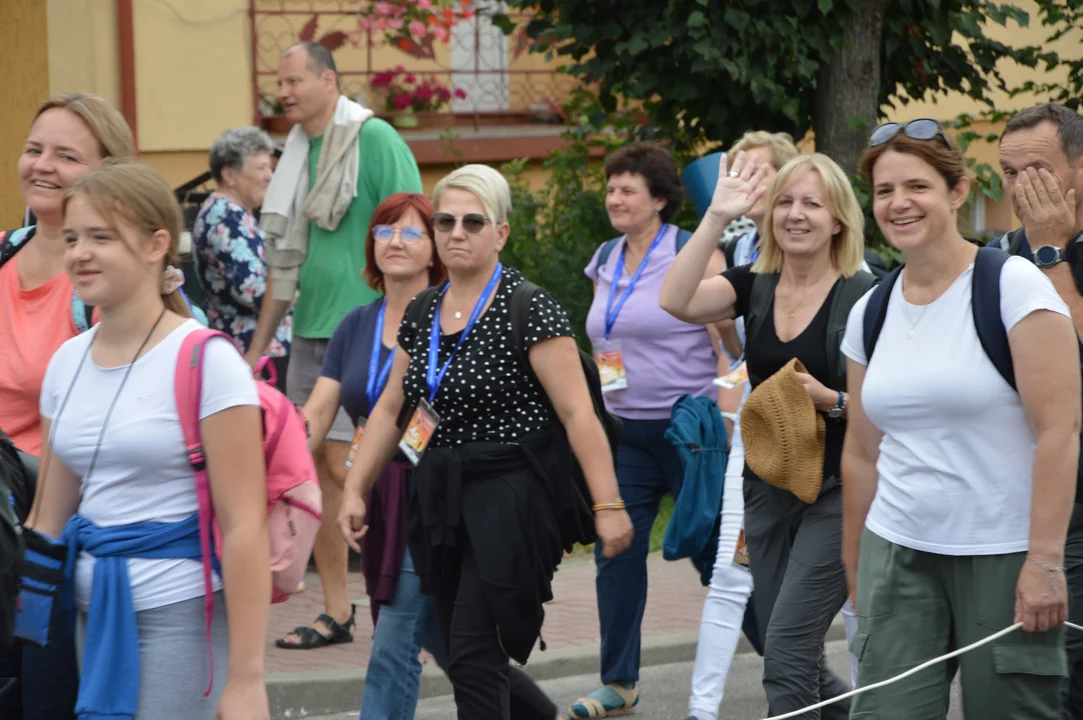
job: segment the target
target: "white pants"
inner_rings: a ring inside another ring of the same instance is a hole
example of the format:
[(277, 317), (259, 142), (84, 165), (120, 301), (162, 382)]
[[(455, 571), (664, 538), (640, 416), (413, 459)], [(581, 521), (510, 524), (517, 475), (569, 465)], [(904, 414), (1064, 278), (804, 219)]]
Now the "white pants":
[(737, 423), (725, 476), (719, 544), (708, 593), (704, 604), (692, 681), (692, 690), (688, 713), (700, 720), (716, 720), (730, 666), (740, 637), (745, 608), (752, 590), (752, 577), (748, 570), (733, 563), (744, 515), (743, 484), (744, 452)]

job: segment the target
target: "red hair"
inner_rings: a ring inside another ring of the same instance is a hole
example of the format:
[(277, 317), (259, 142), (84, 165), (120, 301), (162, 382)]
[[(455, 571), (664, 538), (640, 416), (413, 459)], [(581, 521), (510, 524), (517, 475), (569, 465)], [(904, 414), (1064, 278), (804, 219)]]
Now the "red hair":
[(381, 202), (373, 212), (365, 243), (366, 266), (362, 274), (370, 287), (379, 292), (384, 291), (384, 275), (377, 265), (375, 257), (375, 241), (373, 230), (376, 225), (392, 225), (400, 219), (411, 209), (415, 210), (421, 217), (424, 231), (428, 234), (429, 241), (432, 245), (432, 265), (429, 271), (429, 286), (439, 285), (446, 277), (446, 270), (438, 255), (434, 240), (434, 229), (431, 218), (434, 210), (430, 200), (422, 194), (401, 192), (390, 195)]

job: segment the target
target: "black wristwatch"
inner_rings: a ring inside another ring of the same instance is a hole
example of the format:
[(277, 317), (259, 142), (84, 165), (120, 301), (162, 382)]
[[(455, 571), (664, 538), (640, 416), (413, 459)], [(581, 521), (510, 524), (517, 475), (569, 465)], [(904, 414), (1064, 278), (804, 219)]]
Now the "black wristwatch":
[(846, 398), (844, 392), (838, 391), (838, 401), (836, 406), (828, 411), (826, 415), (830, 418), (835, 419), (841, 418), (845, 410), (846, 402)]
[(1061, 248), (1050, 245), (1044, 245), (1037, 248), (1034, 252), (1034, 263), (1037, 267), (1045, 269), (1050, 268), (1060, 263), (1065, 261), (1065, 253)]

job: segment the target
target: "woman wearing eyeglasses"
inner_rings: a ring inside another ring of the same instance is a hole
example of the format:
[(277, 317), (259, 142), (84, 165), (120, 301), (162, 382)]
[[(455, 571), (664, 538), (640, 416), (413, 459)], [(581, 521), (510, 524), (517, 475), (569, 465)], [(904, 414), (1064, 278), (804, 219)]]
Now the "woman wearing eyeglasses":
[[(935, 121), (922, 119), (903, 126), (892, 122), (876, 129), (860, 166), (872, 185), (875, 218), (885, 238), (904, 255), (906, 265), (853, 307), (842, 348), (849, 360), (849, 423), (844, 452), (844, 558), (851, 590), (855, 588), (859, 630), (853, 644), (859, 659), (859, 684), (865, 687), (1022, 622), (1018, 630), (933, 668), (854, 699), (852, 718), (906, 717), (920, 720), (946, 717), (952, 677), (961, 669), (965, 717), (1060, 719), (1060, 687), (1066, 672), (1063, 623), (1067, 615), (1067, 592), (1063, 569), (1064, 545), (1074, 495), (1080, 422), (1079, 350), (1069, 311), (1043, 273), (1025, 260), (968, 244), (956, 226), (970, 190), (964, 159)], [(1015, 391), (992, 361), (1006, 355), (1014, 366)], [(994, 351), (990, 327), (1001, 337), (1000, 354)]]
[[(570, 537), (566, 509), (572, 486), (570, 462), (573, 450), (589, 483), (596, 532), (608, 555), (616, 555), (628, 546), (633, 530), (618, 493), (610, 447), (592, 404), (566, 312), (546, 290), (532, 294), (525, 328), (510, 313), (511, 299), (525, 278), (517, 271), (500, 263), (499, 254), (509, 235), (510, 190), (504, 177), (488, 166), (467, 165), (441, 180), (434, 189), (436, 248), (448, 271), (448, 282), (418, 296), (406, 310), (387, 387), (370, 416), (347, 480), (338, 523), (348, 542), (355, 547), (364, 534), (366, 507), (362, 497), (400, 445), (416, 463), (409, 506), (409, 548), (424, 589), (433, 596), (438, 622), (448, 644), (449, 671), (460, 719), (557, 718), (557, 708), (523, 671), (509, 666), (509, 658), (525, 663), (540, 635), (544, 602), (552, 599), (551, 578)], [(521, 333), (522, 347), (513, 343)]]
[[(354, 423), (357, 439), (363, 435), (366, 421), (388, 381), (394, 363), (396, 338), (406, 307), (419, 292), (442, 281), (447, 273), (435, 250), (431, 201), (419, 194), (397, 193), (386, 198), (374, 211), (365, 246), (365, 280), (385, 297), (348, 312), (330, 340), (320, 376), (304, 409), (311, 426), (310, 449), (320, 447), (341, 405)], [(366, 720), (408, 720), (413, 717), (419, 693), (421, 665), (417, 658), (422, 647), (432, 653), (442, 667), (446, 666), (445, 655), (432, 610), (432, 601), (421, 594), (419, 581), (406, 542), (407, 481), (412, 466), (401, 456), (387, 463), (365, 501), (370, 506), (369, 529), (361, 543), (362, 568), (376, 629), (367, 670), (360, 717)], [(311, 628), (298, 628), (298, 633), (319, 633)]]

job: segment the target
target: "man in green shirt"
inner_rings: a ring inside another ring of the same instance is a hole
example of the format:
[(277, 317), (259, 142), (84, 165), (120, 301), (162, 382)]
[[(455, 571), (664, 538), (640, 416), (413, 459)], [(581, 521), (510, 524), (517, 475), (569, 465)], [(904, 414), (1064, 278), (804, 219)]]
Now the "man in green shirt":
[[(278, 66), (279, 98), (287, 118), (295, 123), (275, 175), (280, 192), (273, 181), (263, 208), (270, 272), (258, 323), (246, 360), (255, 367), (287, 310), (293, 302), (293, 342), (287, 376), (287, 393), (295, 403), (304, 406), (319, 376), (328, 341), (343, 317), (354, 307), (372, 302), (379, 296), (363, 280), (366, 238), (373, 211), (383, 199), (397, 192), (422, 192), (422, 186), (416, 161), (403, 139), (392, 127), (342, 95), (332, 54), (320, 44), (306, 41), (290, 47), (282, 55)], [(341, 408), (321, 450), (314, 455), (323, 493), (323, 519), (314, 550), (323, 590), (327, 620), (317, 620), (310, 629), (300, 628), (278, 643), (282, 646), (308, 648), (349, 640), (352, 617), (346, 589), (347, 547), (336, 526), (347, 454), (355, 429)], [(351, 175), (356, 157), (356, 189)], [(307, 143), (307, 174), (302, 154)]]

